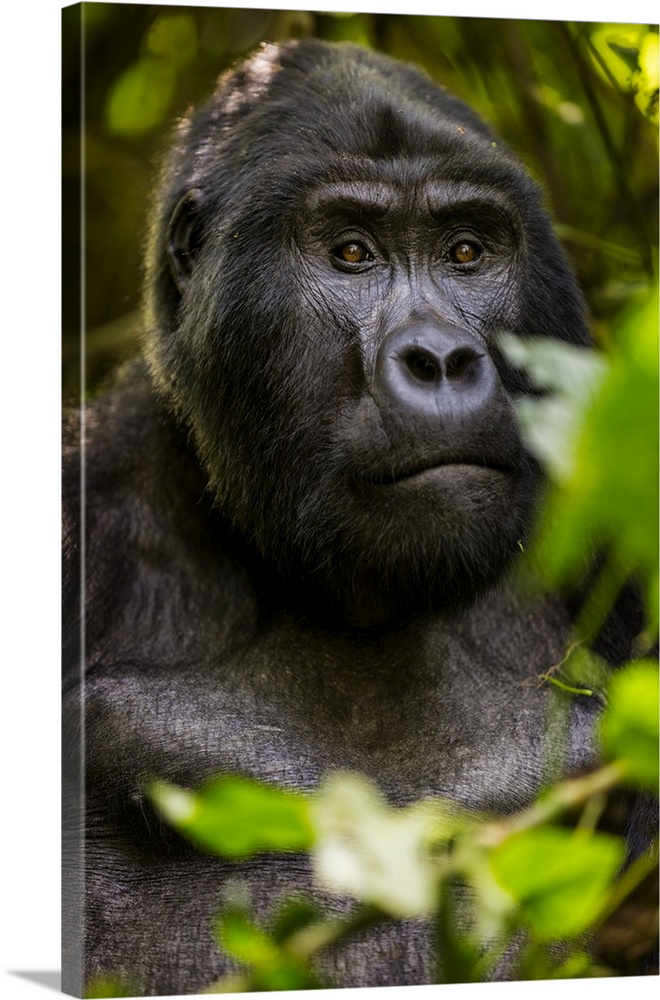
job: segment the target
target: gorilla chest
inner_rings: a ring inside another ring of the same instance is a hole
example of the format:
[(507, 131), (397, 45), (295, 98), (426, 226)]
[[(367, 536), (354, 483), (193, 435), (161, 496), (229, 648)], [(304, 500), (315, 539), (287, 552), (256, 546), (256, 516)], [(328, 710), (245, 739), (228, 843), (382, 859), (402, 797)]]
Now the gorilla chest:
[[(386, 637), (331, 636), (316, 632), (306, 635), (284, 623), (243, 655), (241, 675), (254, 678), (249, 690), (256, 698), (242, 718), (241, 751), (244, 765), (263, 778), (309, 787), (330, 770), (350, 768), (370, 776), (393, 801), (404, 802), (426, 795), (447, 794), (475, 807), (506, 809), (524, 804), (536, 791), (544, 768), (552, 765), (547, 756), (555, 753), (572, 767), (585, 765), (590, 755), (591, 705), (566, 703), (561, 718), (568, 723), (568, 732), (552, 733), (559, 693), (540, 684), (538, 678), (561, 659), (566, 633), (564, 626), (548, 630), (546, 621), (525, 610), (511, 617), (508, 630), (489, 633), (487, 611), (478, 626), (466, 619), (449, 631), (441, 621)], [(256, 713), (262, 728), (252, 728)]]
[[(104, 686), (100, 709), (88, 695), (88, 731), (99, 725), (105, 747), (112, 731), (120, 750), (113, 761), (192, 785), (217, 772), (236, 772), (291, 786), (312, 788), (331, 770), (352, 769), (368, 775), (393, 802), (404, 802), (429, 794), (447, 794), (476, 808), (507, 809), (521, 805), (533, 795), (554, 749), (572, 767), (584, 765), (590, 756), (591, 704), (567, 704), (568, 747), (564, 731), (554, 740), (545, 722), (557, 692), (539, 684), (538, 677), (561, 659), (568, 627), (561, 619), (548, 624), (548, 613), (483, 606), (477, 619), (451, 623), (436, 621), (388, 635), (357, 636), (303, 628), (291, 618), (279, 619), (225, 661), (199, 669), (170, 671), (146, 677), (134, 673)], [(490, 628), (494, 613), (499, 619), (499, 629)]]

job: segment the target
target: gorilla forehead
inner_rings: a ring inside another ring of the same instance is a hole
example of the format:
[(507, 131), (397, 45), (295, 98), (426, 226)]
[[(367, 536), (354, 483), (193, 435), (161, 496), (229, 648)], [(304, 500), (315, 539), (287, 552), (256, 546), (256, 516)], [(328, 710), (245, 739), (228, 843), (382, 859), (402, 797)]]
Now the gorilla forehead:
[(357, 176), (366, 180), (375, 177), (400, 187), (410, 172), (411, 180), (423, 173), (429, 177), (473, 181), (510, 189), (517, 194), (529, 186), (528, 178), (511, 155), (466, 105), (440, 88), (417, 69), (351, 45), (306, 41), (264, 46), (236, 71), (223, 75), (211, 104), (197, 113), (182, 131), (183, 146), (194, 153), (195, 161), (191, 182), (217, 181), (217, 156), (230, 155), (268, 185), (276, 178), (279, 185), (312, 183), (323, 174), (348, 182)]

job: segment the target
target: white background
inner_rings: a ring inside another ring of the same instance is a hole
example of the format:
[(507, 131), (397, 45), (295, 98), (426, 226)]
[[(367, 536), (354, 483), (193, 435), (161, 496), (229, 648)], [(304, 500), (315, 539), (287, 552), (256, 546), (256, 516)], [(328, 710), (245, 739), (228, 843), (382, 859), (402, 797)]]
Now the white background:
[[(60, 300), (59, 296), (60, 108), (60, 3), (56, 0), (7, 0), (0, 13), (0, 70), (3, 75), (0, 110), (0, 158), (3, 226), (1, 235), (3, 310), (0, 335), (3, 339), (1, 447), (0, 647), (2, 766), (0, 837), (2, 926), (0, 930), (0, 995), (8, 1000), (49, 996), (54, 975), (60, 967), (59, 934), (59, 761), (59, 384)], [(489, 16), (644, 22), (658, 22), (657, 0), (564, 0), (507, 1), (455, 0), (380, 2), (271, 2), (243, 6)], [(535, 997), (617, 997), (630, 991), (641, 998), (655, 994), (658, 979), (626, 981), (621, 979), (537, 984), (497, 984), (485, 986), (418, 987), (411, 996), (418, 1000), (438, 994), (458, 1000), (487, 996), (488, 1000)], [(338, 997), (368, 996), (397, 997), (410, 994), (407, 989), (341, 992)]]

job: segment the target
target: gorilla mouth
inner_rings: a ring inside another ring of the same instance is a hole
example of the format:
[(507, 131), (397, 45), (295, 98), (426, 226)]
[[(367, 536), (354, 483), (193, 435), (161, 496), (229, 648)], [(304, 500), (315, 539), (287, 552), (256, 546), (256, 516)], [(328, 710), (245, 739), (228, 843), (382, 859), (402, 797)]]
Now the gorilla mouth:
[(505, 463), (473, 456), (458, 456), (438, 457), (404, 465), (399, 468), (391, 469), (385, 471), (371, 472), (361, 478), (370, 485), (385, 486), (413, 480), (430, 473), (452, 470), (458, 474), (459, 469), (477, 468), (489, 471), (506, 474), (514, 471), (512, 466)]

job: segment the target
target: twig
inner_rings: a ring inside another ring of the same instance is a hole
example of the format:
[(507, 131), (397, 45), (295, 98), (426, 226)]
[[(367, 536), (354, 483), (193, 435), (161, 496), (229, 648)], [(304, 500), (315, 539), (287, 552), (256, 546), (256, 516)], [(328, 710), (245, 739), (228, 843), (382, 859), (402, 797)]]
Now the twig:
[(594, 924), (592, 930), (602, 925), (609, 916), (616, 911), (621, 904), (644, 880), (654, 869), (658, 862), (658, 843), (656, 839), (651, 850), (632, 862), (616, 883), (611, 888), (607, 902)]
[(491, 848), (497, 846), (511, 835), (540, 825), (559, 816), (568, 810), (584, 803), (592, 796), (608, 791), (617, 785), (623, 774), (623, 769), (620, 763), (614, 763), (602, 767), (592, 773), (562, 782), (554, 787), (543, 797), (526, 809), (508, 819), (491, 822), (477, 832), (477, 841), (483, 846)]

